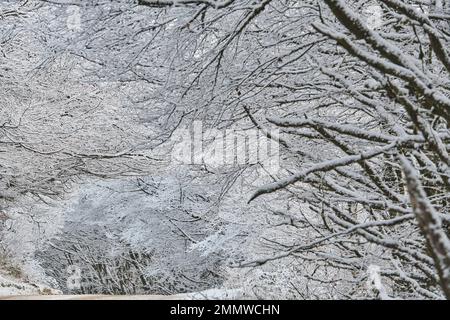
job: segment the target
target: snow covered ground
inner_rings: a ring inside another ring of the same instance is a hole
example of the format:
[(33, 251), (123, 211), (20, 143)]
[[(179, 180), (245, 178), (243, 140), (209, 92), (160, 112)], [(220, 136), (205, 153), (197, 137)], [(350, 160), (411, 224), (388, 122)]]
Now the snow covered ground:
[(0, 272), (0, 300), (202, 300), (225, 299), (237, 299), (242, 298), (242, 292), (238, 290), (211, 289), (199, 292), (173, 295), (115, 295), (63, 295), (61, 291), (44, 286), (26, 282), (20, 279), (15, 278)]
[(46, 286), (26, 282), (23, 280), (14, 278), (14, 277), (7, 275), (0, 271), (0, 299), (6, 296), (29, 295), (57, 295), (62, 293), (57, 290), (50, 288)]

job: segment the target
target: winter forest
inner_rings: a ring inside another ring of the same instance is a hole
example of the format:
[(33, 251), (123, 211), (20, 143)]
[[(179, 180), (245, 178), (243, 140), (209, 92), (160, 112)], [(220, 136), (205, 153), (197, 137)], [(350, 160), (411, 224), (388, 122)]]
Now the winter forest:
[(163, 295), (186, 295), (192, 298), (227, 299), (450, 299), (450, 0), (9, 0), (2, 0), (0, 10), (0, 295), (44, 294)]

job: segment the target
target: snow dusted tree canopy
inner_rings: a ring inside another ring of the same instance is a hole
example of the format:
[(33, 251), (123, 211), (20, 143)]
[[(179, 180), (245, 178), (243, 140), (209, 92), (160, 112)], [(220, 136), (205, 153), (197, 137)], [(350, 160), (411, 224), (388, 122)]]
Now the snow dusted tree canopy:
[[(239, 287), (252, 296), (267, 298), (271, 292), (282, 298), (314, 298), (449, 299), (450, 295), (450, 0), (140, 0), (71, 0), (27, 0), (0, 3), (0, 85), (0, 202), (5, 212), (19, 203), (64, 198), (70, 188), (86, 178), (109, 179), (135, 175), (142, 193), (142, 177), (164, 176), (164, 180), (181, 187), (155, 191), (148, 200), (160, 215), (163, 208), (183, 221), (183, 214), (202, 221), (203, 234), (197, 225), (183, 229), (176, 224), (177, 233), (191, 245), (187, 250), (204, 250), (218, 255), (207, 263), (219, 264), (228, 271), (219, 275), (224, 287)], [(252, 154), (239, 163), (240, 148), (219, 165), (209, 163), (205, 151), (216, 150), (224, 132), (247, 135), (246, 150), (257, 152), (267, 142), (275, 142), (277, 166), (262, 159), (252, 162)], [(135, 229), (140, 218), (133, 208), (126, 227), (117, 228), (122, 244), (151, 248), (151, 234)], [(173, 160), (174, 149), (187, 144), (188, 158), (183, 164)], [(189, 208), (184, 207), (184, 194), (191, 194)], [(200, 140), (194, 140), (200, 122)], [(180, 189), (179, 202), (172, 200)]]

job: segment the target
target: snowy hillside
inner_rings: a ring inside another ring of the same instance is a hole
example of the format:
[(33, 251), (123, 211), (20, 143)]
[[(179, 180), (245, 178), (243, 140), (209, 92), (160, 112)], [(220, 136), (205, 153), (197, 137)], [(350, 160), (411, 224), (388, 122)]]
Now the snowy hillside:
[(62, 293), (61, 291), (50, 288), (46, 286), (25, 282), (24, 280), (18, 279), (13, 277), (6, 274), (0, 270), (0, 299), (2, 299), (2, 296), (29, 295), (58, 295)]

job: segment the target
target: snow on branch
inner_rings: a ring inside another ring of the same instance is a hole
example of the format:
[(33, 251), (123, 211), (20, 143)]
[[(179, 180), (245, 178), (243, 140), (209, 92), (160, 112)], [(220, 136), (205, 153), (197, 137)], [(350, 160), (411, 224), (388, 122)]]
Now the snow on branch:
[(322, 162), (291, 176), (260, 188), (249, 198), (249, 203), (258, 197), (264, 194), (268, 194), (285, 188), (300, 181), (312, 173), (330, 171), (342, 167), (347, 166), (362, 160), (370, 159), (393, 149), (397, 146), (397, 142), (381, 147), (377, 147), (372, 150), (358, 154)]
[(177, 6), (186, 5), (205, 5), (217, 9), (225, 8), (234, 2), (235, 0), (218, 1), (210, 0), (138, 0), (138, 5), (153, 7)]
[(440, 277), (441, 286), (447, 298), (450, 299), (450, 242), (442, 227), (442, 221), (438, 213), (430, 202), (420, 182), (417, 172), (411, 164), (403, 155), (400, 159), (402, 163), (404, 172), (413, 209), (421, 231), (426, 239)]

